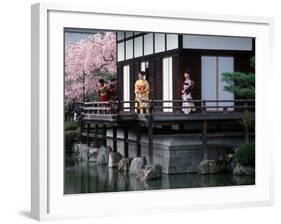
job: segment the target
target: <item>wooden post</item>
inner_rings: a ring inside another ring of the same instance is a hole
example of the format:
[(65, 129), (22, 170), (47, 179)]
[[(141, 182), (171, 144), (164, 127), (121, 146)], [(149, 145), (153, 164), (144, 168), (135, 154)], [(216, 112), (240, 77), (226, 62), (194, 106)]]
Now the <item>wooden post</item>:
[[(247, 124), (247, 122), (242, 122), (244, 123), (243, 127), (244, 125), (244, 140), (246, 144), (249, 143), (249, 128)], [(248, 103), (249, 102), (244, 102), (244, 116), (243, 120), (245, 119), (249, 119)]]
[(87, 127), (87, 145), (90, 146), (90, 135), (89, 137), (90, 133), (90, 125), (88, 122)]
[(202, 130), (202, 148), (203, 160), (207, 160), (208, 158), (207, 143), (207, 121), (205, 120), (203, 121)]
[(83, 123), (84, 122), (80, 121), (80, 142), (82, 145), (83, 131)]
[(128, 130), (127, 126), (124, 130), (124, 157), (127, 158), (128, 158)]
[(138, 158), (139, 157), (141, 156), (141, 146), (140, 142), (141, 136), (141, 130), (139, 125), (137, 125), (136, 130), (136, 145), (137, 151), (136, 153)]
[(149, 110), (148, 127), (148, 142), (149, 154), (148, 158), (149, 156), (149, 161), (152, 166), (153, 163), (153, 129), (152, 122), (153, 116), (152, 118), (153, 114), (153, 102), (154, 101), (150, 100)]
[(114, 124), (113, 129), (113, 152), (117, 152), (117, 128)]
[(98, 147), (98, 131), (99, 129), (98, 124), (95, 124), (94, 140), (95, 146), (96, 147)]
[(153, 122), (149, 121), (148, 128), (148, 139), (149, 155), (149, 162), (152, 166), (153, 162), (153, 128), (152, 123)]
[(106, 146), (107, 142), (106, 129), (106, 125), (103, 125), (103, 145)]
[(207, 101), (203, 100), (201, 106), (201, 113), (207, 112), (206, 111), (206, 102)]

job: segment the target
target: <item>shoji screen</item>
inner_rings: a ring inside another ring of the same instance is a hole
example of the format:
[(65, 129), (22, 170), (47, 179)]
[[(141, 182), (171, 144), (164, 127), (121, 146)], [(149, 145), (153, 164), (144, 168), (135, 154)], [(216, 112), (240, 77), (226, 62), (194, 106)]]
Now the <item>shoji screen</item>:
[[(219, 94), (219, 99), (222, 100), (234, 100), (234, 94), (228, 91), (224, 90), (224, 88), (226, 84), (223, 80), (222, 82), (222, 74), (226, 72), (233, 72), (234, 70), (234, 58), (232, 57), (218, 57), (218, 73), (220, 82), (219, 83), (219, 90), (218, 88)], [(223, 102), (218, 105), (222, 106), (232, 106), (235, 104), (232, 102)]]
[[(125, 101), (129, 101), (130, 99), (130, 67), (129, 65), (125, 65), (124, 67), (123, 65), (123, 100)], [(124, 103), (124, 107), (129, 107), (130, 105), (130, 103)], [(125, 111), (129, 111), (129, 109), (125, 109)]]
[[(163, 100), (173, 100), (173, 83), (172, 64), (172, 57), (165, 57), (167, 58), (163, 58)], [(163, 105), (164, 107), (168, 107), (172, 106), (172, 103), (170, 102), (164, 102)], [(164, 108), (163, 111), (166, 112), (171, 112), (173, 111), (172, 108)]]
[[(201, 87), (202, 95), (202, 100), (234, 100), (234, 94), (224, 90), (225, 85), (226, 85), (224, 81), (222, 81), (222, 74), (225, 72), (234, 72), (234, 58), (232, 57), (205, 56), (202, 56), (201, 61), (201, 69), (202, 83)], [(233, 102), (210, 103), (209, 101), (206, 106), (233, 106)]]

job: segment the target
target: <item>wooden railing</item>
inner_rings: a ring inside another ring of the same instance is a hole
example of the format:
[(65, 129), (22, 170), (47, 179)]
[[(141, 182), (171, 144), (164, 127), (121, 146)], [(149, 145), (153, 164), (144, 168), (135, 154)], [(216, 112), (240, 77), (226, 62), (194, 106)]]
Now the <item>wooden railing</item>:
[(137, 101), (119, 101), (97, 102), (89, 102), (79, 103), (82, 114), (113, 114), (140, 113), (139, 109), (144, 109), (144, 114), (165, 113), (182, 113), (183, 108), (190, 109), (194, 108), (195, 112), (192, 113), (201, 113), (220, 112), (227, 113), (236, 112), (255, 111), (255, 100), (194, 100), (188, 101), (194, 105), (190, 106), (182, 106), (185, 101), (179, 100), (150, 100), (148, 101), (143, 101), (144, 107), (140, 107)]

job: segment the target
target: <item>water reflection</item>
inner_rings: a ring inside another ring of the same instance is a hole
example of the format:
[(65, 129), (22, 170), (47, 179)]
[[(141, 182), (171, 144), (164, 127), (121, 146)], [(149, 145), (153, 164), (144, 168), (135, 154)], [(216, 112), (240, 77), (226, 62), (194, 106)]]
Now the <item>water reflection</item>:
[(255, 184), (255, 176), (249, 176), (237, 177), (230, 174), (201, 175), (195, 174), (162, 175), (162, 179), (155, 180), (147, 182), (142, 181), (134, 176), (126, 173), (120, 172), (116, 169), (109, 168), (106, 166), (98, 166), (94, 163), (86, 162), (78, 162), (70, 165), (65, 168), (65, 194), (85, 193), (106, 192), (126, 191), (149, 190), (164, 189), (187, 188), (203, 187), (222, 186), (245, 185), (251, 185)]

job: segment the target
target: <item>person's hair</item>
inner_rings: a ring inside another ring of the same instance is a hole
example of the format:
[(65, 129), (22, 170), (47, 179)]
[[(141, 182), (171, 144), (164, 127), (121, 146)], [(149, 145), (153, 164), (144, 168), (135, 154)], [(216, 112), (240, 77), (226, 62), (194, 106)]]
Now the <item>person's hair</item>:
[(104, 79), (100, 79), (97, 81), (101, 84), (104, 84), (105, 83)]
[(111, 80), (109, 81), (113, 82), (117, 80), (116, 78), (109, 79)]
[(185, 74), (186, 73), (190, 75), (190, 70), (185, 70)]
[(147, 75), (146, 74), (146, 72), (145, 71), (141, 71), (139, 74), (143, 76)]

